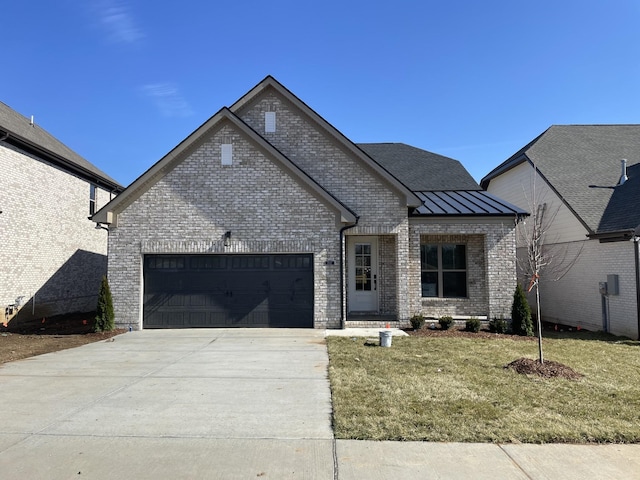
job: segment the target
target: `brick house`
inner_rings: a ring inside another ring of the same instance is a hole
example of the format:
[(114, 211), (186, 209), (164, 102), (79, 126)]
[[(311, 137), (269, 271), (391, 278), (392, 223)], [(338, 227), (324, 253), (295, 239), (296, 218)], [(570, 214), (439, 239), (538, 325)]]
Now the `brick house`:
[(20, 321), (74, 312), (87, 312), (95, 309), (101, 277), (106, 273), (107, 232), (96, 227), (88, 217), (123, 189), (119, 184), (30, 120), (0, 102), (0, 253), (0, 301), (4, 314), (0, 324), (18, 325)]
[[(535, 204), (542, 205), (553, 217), (546, 239), (547, 247), (557, 254), (556, 263), (565, 262), (569, 271), (557, 282), (542, 273), (540, 282), (541, 318), (547, 321), (638, 338), (640, 334), (640, 166), (638, 155), (640, 148), (640, 125), (554, 125), (485, 176), (480, 183), (488, 191), (530, 211), (530, 199), (537, 197)], [(518, 243), (518, 254), (523, 251), (524, 245)]]
[(491, 317), (509, 314), (516, 279), (514, 225), (523, 211), (482, 191), (457, 161), (402, 144), (355, 144), (269, 75), (229, 108), (222, 108), (92, 218), (109, 228), (109, 275), (118, 326), (137, 328), (268, 326), (331, 328), (406, 324), (413, 314)]

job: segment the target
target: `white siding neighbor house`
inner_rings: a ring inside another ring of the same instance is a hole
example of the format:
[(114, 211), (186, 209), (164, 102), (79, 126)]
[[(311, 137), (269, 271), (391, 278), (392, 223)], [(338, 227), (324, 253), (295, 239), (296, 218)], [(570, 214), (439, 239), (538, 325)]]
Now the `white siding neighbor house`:
[[(557, 281), (542, 274), (540, 280), (542, 320), (638, 338), (640, 321), (640, 283), (638, 262), (640, 234), (640, 125), (569, 125), (553, 126), (488, 174), (481, 182), (482, 187), (512, 203), (530, 211), (541, 204), (554, 217), (545, 242), (558, 253), (558, 261), (565, 261), (569, 271)], [(523, 255), (524, 246), (519, 236), (518, 255)], [(526, 287), (531, 279), (521, 278)]]

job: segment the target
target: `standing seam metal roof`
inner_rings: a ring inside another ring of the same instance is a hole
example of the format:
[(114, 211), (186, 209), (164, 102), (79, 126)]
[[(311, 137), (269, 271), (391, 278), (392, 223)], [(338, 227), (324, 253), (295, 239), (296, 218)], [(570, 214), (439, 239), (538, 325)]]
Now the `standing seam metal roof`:
[(477, 191), (431, 191), (415, 192), (418, 197), (423, 201), (423, 205), (414, 209), (411, 213), (412, 216), (520, 216), (527, 215), (527, 212), (485, 191)]

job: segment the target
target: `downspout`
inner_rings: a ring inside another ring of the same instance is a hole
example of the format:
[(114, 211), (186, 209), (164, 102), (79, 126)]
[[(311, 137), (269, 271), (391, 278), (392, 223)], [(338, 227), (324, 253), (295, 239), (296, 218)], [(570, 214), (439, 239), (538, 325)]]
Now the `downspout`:
[(340, 328), (345, 329), (346, 317), (345, 294), (344, 289), (344, 261), (345, 255), (344, 251), (345, 247), (344, 242), (344, 232), (357, 226), (359, 220), (359, 216), (357, 216), (354, 224), (345, 226), (341, 228), (339, 233), (340, 241), (340, 291), (341, 311), (341, 315)]
[(5, 132), (5, 133), (0, 139), (0, 141), (4, 141), (8, 139), (9, 137), (9, 132)]
[(635, 236), (633, 241), (634, 243), (634, 247), (636, 282), (636, 304), (638, 324), (638, 338), (640, 341), (640, 236)]

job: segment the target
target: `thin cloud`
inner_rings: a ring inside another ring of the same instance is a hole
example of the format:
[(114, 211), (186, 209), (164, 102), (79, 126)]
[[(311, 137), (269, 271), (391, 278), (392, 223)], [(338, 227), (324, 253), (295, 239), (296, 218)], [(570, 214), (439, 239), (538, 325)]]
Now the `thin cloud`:
[(98, 3), (97, 8), (100, 22), (107, 32), (110, 41), (115, 43), (132, 44), (138, 43), (145, 35), (137, 26), (129, 6), (122, 2), (107, 0)]
[(184, 99), (176, 85), (169, 83), (158, 83), (154, 84), (149, 84), (142, 87), (143, 93), (152, 100), (163, 116), (168, 117), (184, 117), (192, 115), (194, 113), (186, 100)]

